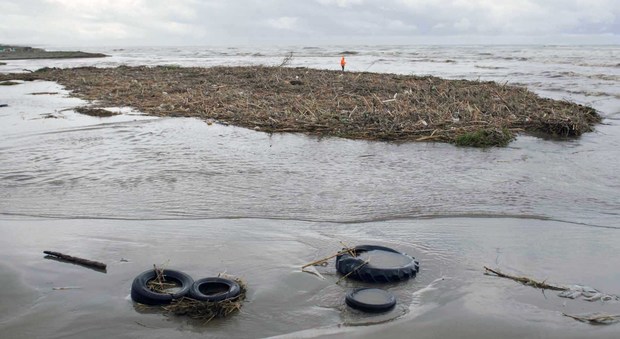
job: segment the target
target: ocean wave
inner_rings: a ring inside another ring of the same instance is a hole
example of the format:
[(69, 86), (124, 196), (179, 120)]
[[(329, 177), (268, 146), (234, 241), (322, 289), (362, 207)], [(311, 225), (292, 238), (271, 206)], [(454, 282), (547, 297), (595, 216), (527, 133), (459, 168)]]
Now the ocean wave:
[(439, 63), (457, 63), (457, 61), (450, 59), (443, 59), (445, 60), (438, 59), (425, 58), (421, 59), (410, 59), (410, 61), (415, 62), (420, 62)]
[(597, 79), (601, 80), (619, 82), (620, 80), (620, 75), (604, 74), (593, 74), (593, 75), (586, 76), (591, 79)]
[(599, 80), (616, 82), (620, 81), (620, 75), (610, 74), (604, 74), (600, 73), (594, 74), (587, 74), (570, 71), (552, 72), (554, 71), (544, 71), (539, 74), (545, 77), (553, 79), (568, 78), (586, 78), (595, 80)]
[(620, 68), (620, 63), (595, 63), (583, 62), (585, 63), (581, 63), (577, 64), (578, 66), (587, 67), (594, 67), (613, 68)]
[(545, 71), (540, 73), (541, 75), (546, 77), (549, 78), (561, 78), (576, 77), (581, 76), (583, 75), (570, 71), (555, 72), (551, 71)]
[(497, 58), (501, 60), (516, 61), (529, 61), (530, 59), (526, 57), (499, 57)]
[(620, 99), (620, 94), (611, 93), (602, 91), (581, 90), (572, 90), (564, 89), (565, 92), (572, 94), (587, 96), (602, 97), (613, 97), (619, 99)]
[(507, 69), (507, 67), (495, 66), (478, 65), (474, 65), (475, 68), (484, 69), (498, 70), (501, 69)]

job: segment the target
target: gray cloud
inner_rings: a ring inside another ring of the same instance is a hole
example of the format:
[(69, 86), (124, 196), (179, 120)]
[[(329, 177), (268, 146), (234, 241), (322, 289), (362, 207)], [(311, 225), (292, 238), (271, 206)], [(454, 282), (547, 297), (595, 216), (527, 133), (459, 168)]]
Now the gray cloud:
[(620, 43), (620, 2), (616, 0), (502, 0), (312, 0), (302, 1), (268, 0), (210, 1), (188, 0), (167, 1), (159, 0), (32, 0), (8, 1), (0, 0), (0, 42), (68, 45), (89, 44), (192, 45), (260, 43), (278, 44), (359, 43), (397, 43), (490, 42), (521, 43), (526, 42), (565, 43), (574, 41)]

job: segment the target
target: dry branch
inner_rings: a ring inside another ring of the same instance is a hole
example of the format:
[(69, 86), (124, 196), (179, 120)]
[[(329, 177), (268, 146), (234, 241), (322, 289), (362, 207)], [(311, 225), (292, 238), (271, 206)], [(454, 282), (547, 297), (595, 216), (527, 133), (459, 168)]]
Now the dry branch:
[(487, 274), (491, 273), (499, 277), (506, 278), (519, 282), (525, 285), (535, 287), (535, 288), (546, 289), (561, 291), (565, 291), (569, 289), (566, 287), (548, 284), (544, 281), (540, 282), (527, 277), (520, 277), (507, 274), (503, 273), (498, 270), (494, 270), (484, 266), (485, 272)]
[(319, 259), (310, 263), (306, 264), (301, 267), (302, 271), (306, 268), (310, 266), (318, 265), (322, 264), (335, 257), (342, 254), (346, 253), (348, 251), (339, 251), (339, 252), (321, 259)]
[(343, 280), (347, 278), (352, 274), (359, 270), (361, 268), (369, 263), (369, 259), (363, 262), (352, 270), (352, 271), (341, 277), (336, 283), (337, 284), (338, 284)]
[(306, 264), (301, 267), (302, 271), (306, 268), (310, 266), (313, 266), (325, 264), (328, 260), (343, 254), (348, 253), (353, 256), (355, 256), (354, 252), (354, 248), (350, 247), (343, 242), (339, 241), (341, 245), (345, 247), (336, 253), (321, 259), (319, 259), (310, 263)]
[(61, 259), (68, 262), (74, 263), (88, 267), (96, 269), (106, 271), (107, 265), (103, 263), (86, 259), (75, 257), (58, 252), (50, 251), (43, 251), (44, 254)]

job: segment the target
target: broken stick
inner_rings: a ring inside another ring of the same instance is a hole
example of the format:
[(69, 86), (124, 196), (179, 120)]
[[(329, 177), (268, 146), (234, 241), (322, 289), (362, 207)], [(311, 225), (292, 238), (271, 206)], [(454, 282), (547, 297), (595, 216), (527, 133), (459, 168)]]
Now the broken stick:
[(53, 257), (56, 257), (63, 260), (96, 269), (106, 271), (107, 265), (103, 263), (95, 261), (85, 259), (64, 254), (59, 252), (49, 251), (43, 251), (43, 253)]
[(548, 284), (544, 281), (540, 282), (527, 277), (519, 277), (503, 273), (498, 270), (493, 270), (484, 265), (484, 268), (487, 274), (491, 273), (499, 277), (506, 278), (519, 282), (525, 285), (530, 286), (541, 289), (547, 289), (559, 291), (564, 291), (569, 289), (566, 287), (559, 286)]
[(320, 259), (304, 265), (300, 268), (302, 268), (302, 270), (310, 266), (318, 265), (323, 263), (335, 257), (344, 253), (347, 253), (344, 251), (340, 251), (336, 253), (327, 257)]
[(345, 247), (341, 250), (334, 254), (329, 256), (312, 262), (304, 265), (301, 267), (302, 271), (306, 268), (310, 266), (314, 266), (326, 263), (328, 260), (343, 254), (348, 253), (352, 256), (355, 256), (354, 250), (355, 249), (348, 246), (341, 241), (339, 242)]

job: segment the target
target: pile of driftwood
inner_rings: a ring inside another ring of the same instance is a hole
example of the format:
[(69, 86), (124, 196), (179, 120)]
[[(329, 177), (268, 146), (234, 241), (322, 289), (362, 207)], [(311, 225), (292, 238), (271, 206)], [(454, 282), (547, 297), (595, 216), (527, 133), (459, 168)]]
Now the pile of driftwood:
[(0, 75), (0, 80), (31, 80), (40, 79), (56, 81), (72, 91), (73, 95), (96, 102), (100, 106), (130, 106), (151, 115), (195, 117), (214, 120), (268, 132), (301, 132), (358, 139), (383, 140), (438, 141), (477, 146), (505, 145), (519, 132), (525, 131), (557, 136), (577, 136), (589, 131), (601, 118), (593, 108), (568, 102), (542, 98), (525, 88), (492, 82), (441, 79), (436, 77), (335, 71), (300, 68), (256, 66), (247, 67), (180, 68), (176, 66), (140, 67), (121, 66), (116, 68), (98, 68), (90, 67), (66, 69), (44, 68), (32, 73)]

